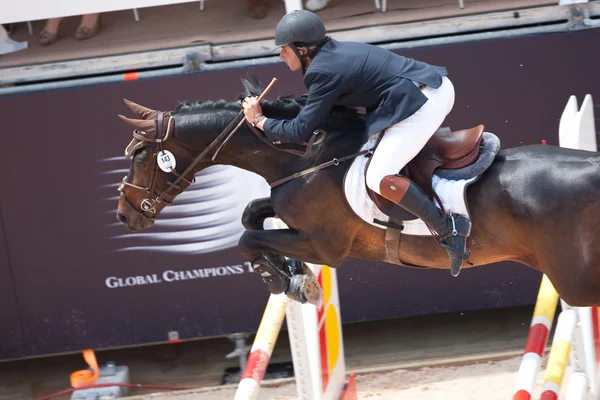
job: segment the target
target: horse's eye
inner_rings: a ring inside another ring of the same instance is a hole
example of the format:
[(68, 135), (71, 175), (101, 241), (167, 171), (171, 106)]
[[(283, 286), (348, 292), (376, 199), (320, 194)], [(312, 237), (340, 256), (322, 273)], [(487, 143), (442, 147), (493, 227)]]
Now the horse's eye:
[(136, 161), (135, 166), (136, 164), (136, 167), (140, 168), (144, 168), (146, 167), (146, 163), (142, 161)]

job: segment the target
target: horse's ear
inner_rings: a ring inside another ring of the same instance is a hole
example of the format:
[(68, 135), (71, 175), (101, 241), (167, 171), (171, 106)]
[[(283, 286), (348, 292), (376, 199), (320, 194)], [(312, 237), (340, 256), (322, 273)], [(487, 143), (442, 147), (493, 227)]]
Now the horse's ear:
[(243, 99), (244, 97), (251, 96), (258, 96), (260, 95), (262, 91), (260, 83), (257, 77), (253, 75), (245, 79), (242, 79), (242, 83), (244, 87), (245, 91), (244, 95), (240, 98)]
[(139, 117), (143, 119), (147, 119), (151, 114), (156, 113), (156, 111), (137, 104), (127, 99), (123, 99), (124, 103)]
[(118, 117), (133, 128), (146, 133), (151, 137), (154, 137), (156, 128), (155, 127), (155, 122), (152, 120), (147, 120), (131, 119), (119, 114), (118, 113)]

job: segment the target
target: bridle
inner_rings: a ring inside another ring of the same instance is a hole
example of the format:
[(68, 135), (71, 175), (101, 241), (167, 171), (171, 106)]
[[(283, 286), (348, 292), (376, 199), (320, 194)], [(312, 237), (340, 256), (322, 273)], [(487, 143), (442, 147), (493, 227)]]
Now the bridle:
[[(186, 169), (183, 174), (178, 174), (176, 170), (172, 167), (170, 172), (178, 178), (173, 182), (167, 182), (168, 186), (162, 193), (156, 195), (156, 182), (159, 172), (159, 167), (157, 159), (160, 153), (164, 151), (163, 143), (168, 140), (173, 121), (173, 117), (169, 115), (166, 131), (163, 132), (164, 112), (159, 112), (157, 119), (157, 138), (146, 137), (145, 133), (135, 129), (133, 133), (134, 138), (155, 148), (152, 157), (153, 165), (152, 174), (146, 187), (136, 185), (127, 181), (126, 175), (117, 189), (124, 200), (129, 207), (142, 216), (148, 219), (152, 219), (156, 213), (155, 206), (160, 203), (172, 204), (164, 197), (173, 189), (182, 189), (178, 184), (182, 180), (186, 182), (188, 186), (196, 181), (194, 176), (191, 181), (185, 178), (191, 169)], [(148, 196), (140, 202), (139, 211), (135, 206), (127, 197), (124, 191), (124, 187), (129, 187), (146, 192)], [(146, 213), (153, 215), (149, 218)]]
[[(151, 144), (155, 149), (153, 156), (154, 166), (153, 173), (147, 186), (143, 187), (127, 182), (127, 176), (124, 177), (118, 189), (120, 195), (125, 201), (127, 205), (143, 217), (149, 219), (153, 219), (156, 213), (155, 205), (162, 203), (171, 204), (164, 198), (173, 188), (181, 189), (178, 184), (183, 180), (190, 185), (195, 181), (194, 176), (191, 181), (185, 178), (204, 157), (220, 142), (222, 142), (213, 155), (212, 160), (214, 163), (220, 151), (233, 135), (241, 126), (244, 122), (245, 118), (238, 122), (239, 117), (244, 115), (243, 109), (231, 122), (194, 160), (185, 170), (183, 173), (179, 174), (172, 168), (170, 172), (175, 174), (177, 177), (174, 182), (168, 182), (168, 186), (161, 194), (156, 195), (155, 191), (156, 179), (158, 175), (158, 166), (157, 157), (159, 152), (163, 150), (162, 144), (169, 138), (170, 129), (173, 118), (170, 114), (166, 131), (163, 133), (165, 112), (159, 112), (157, 118), (156, 126), (157, 138), (150, 138), (145, 135), (145, 132), (141, 132), (136, 129), (133, 133), (134, 138), (142, 142)], [(138, 210), (130, 200), (125, 196), (124, 189), (126, 186), (145, 191), (149, 195), (140, 202), (140, 210)], [(257, 100), (261, 101), (271, 88), (277, 82), (277, 78), (273, 78), (269, 85), (265, 88)], [(153, 216), (149, 217), (145, 213), (149, 213)]]

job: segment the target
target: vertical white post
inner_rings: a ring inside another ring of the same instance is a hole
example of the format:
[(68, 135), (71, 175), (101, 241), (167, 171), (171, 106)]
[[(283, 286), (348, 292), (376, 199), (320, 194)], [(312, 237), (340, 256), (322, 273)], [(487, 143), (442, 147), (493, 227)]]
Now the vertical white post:
[(319, 351), (320, 346), (318, 332), (318, 324), (316, 310), (310, 310), (313, 312), (304, 311), (304, 308), (314, 309), (315, 307), (311, 305), (305, 305), (290, 301), (287, 306), (286, 313), (289, 337), (295, 376), (296, 380), (297, 396), (299, 400), (321, 399), (322, 380), (321, 379), (321, 366), (317, 357), (315, 357), (315, 352)]
[(292, 11), (301, 10), (303, 9), (302, 0), (285, 0), (285, 2), (286, 14), (292, 12)]
[(596, 367), (596, 356), (594, 339), (592, 313), (592, 307), (582, 307), (577, 308), (580, 327), (579, 334), (583, 349), (580, 352), (584, 353), (579, 357), (583, 358), (583, 365), (578, 368), (584, 367), (582, 371), (573, 371), (576, 372), (584, 372), (587, 377), (587, 384), (589, 388), (589, 395), (588, 400), (596, 400), (597, 396)]
[(588, 94), (585, 98), (580, 111), (579, 111), (576, 96), (571, 96), (564, 110), (560, 120), (559, 129), (559, 145), (566, 148), (577, 149), (592, 151), (597, 151), (596, 137), (594, 115), (594, 108), (592, 96)]
[(565, 400), (585, 400), (587, 399), (586, 395), (588, 387), (588, 381), (586, 375), (583, 373), (572, 373), (569, 377), (569, 382), (567, 390), (565, 397)]
[[(562, 310), (571, 310), (577, 312), (577, 326), (574, 334), (570, 357), (570, 363), (573, 369), (568, 385), (567, 400), (575, 400), (584, 399), (585, 394), (588, 394), (587, 400), (597, 400), (598, 391), (597, 384), (597, 369), (593, 321), (592, 312), (596, 312), (590, 307), (571, 307), (561, 299)], [(578, 109), (578, 104), (575, 96), (570, 97), (561, 117), (559, 127), (559, 143), (561, 147), (591, 151), (597, 151), (594, 111), (592, 96), (588, 94), (584, 99), (581, 109)], [(573, 4), (573, 1), (561, 1), (560, 4)]]

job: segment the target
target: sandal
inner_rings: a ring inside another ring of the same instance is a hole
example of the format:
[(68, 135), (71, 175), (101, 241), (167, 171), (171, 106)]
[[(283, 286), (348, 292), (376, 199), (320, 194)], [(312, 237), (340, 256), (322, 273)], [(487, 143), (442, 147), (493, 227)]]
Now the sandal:
[(51, 32), (45, 29), (45, 28), (40, 32), (39, 37), (39, 43), (42, 45), (48, 45), (52, 44), (58, 40), (60, 28), (63, 21), (62, 19), (58, 24), (56, 32)]
[(91, 28), (81, 26), (77, 28), (75, 35), (75, 39), (80, 41), (81, 40), (85, 40), (93, 37), (94, 36), (98, 34), (101, 29), (101, 16), (98, 16), (98, 18), (95, 23)]

